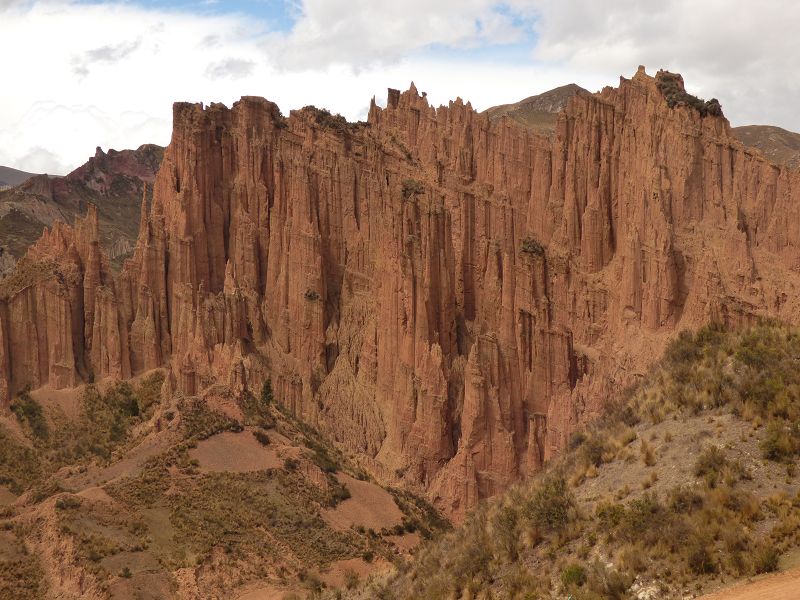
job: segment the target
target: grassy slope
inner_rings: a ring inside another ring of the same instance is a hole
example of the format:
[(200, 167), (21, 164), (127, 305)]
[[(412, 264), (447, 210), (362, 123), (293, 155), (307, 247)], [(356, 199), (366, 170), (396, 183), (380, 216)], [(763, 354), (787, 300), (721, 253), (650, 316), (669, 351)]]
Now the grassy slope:
[[(426, 503), (411, 495), (375, 489), (399, 508), (397, 523), (384, 532), (354, 525), (348, 528), (333, 527), (326, 515), (351, 496), (348, 487), (339, 481), (340, 472), (365, 481), (368, 477), (310, 428), (292, 418), (265, 392), (262, 397), (171, 398), (167, 403), (160, 396), (162, 376), (157, 373), (137, 383), (86, 387), (71, 408), (64, 397), (40, 403), (32, 394), (22, 394), (12, 402), (13, 419), (0, 426), (0, 520), (0, 529), (11, 546), (6, 556), (0, 550), (0, 597), (35, 598), (66, 591), (64, 585), (51, 587), (65, 569), (72, 569), (81, 580), (81, 594), (87, 597), (188, 597), (194, 589), (203, 597), (233, 597), (246, 586), (258, 584), (303, 594), (320, 592), (338, 561), (354, 561), (364, 570), (396, 560), (398, 537), (427, 536), (444, 525)], [(206, 469), (203, 458), (220, 445), (204, 446), (218, 435), (234, 436), (239, 446), (274, 459), (274, 466), (252, 470), (238, 468), (236, 452), (223, 458), (231, 462), (230, 470)], [(352, 586), (357, 579), (355, 573), (344, 572), (344, 579)], [(58, 548), (57, 561), (47, 550)]]
[(348, 596), (354, 598), (452, 599), (549, 598), (684, 598), (723, 586), (752, 575), (779, 569), (784, 555), (800, 543), (800, 485), (796, 471), (800, 437), (800, 330), (773, 324), (763, 324), (747, 331), (729, 332), (711, 326), (694, 335), (684, 333), (669, 348), (660, 364), (633, 390), (617, 402), (602, 420), (573, 438), (570, 449), (542, 475), (477, 508), (459, 529), (422, 549), (414, 561)]

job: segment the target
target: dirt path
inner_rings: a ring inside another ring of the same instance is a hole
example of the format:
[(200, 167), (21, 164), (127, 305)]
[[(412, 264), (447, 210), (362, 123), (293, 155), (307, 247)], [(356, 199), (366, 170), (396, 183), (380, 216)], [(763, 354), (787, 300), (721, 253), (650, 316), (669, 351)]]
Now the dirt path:
[(751, 583), (742, 584), (716, 592), (709, 595), (703, 596), (698, 600), (800, 600), (800, 568), (796, 568), (789, 571), (769, 576)]

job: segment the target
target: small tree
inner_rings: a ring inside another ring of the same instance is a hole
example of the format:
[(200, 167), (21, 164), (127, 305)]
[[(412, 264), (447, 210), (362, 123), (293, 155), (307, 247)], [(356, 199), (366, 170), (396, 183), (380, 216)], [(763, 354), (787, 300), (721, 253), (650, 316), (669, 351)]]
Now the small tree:
[(268, 378), (262, 387), (261, 396), (261, 401), (262, 405), (266, 406), (271, 404), (273, 400), (273, 391), (272, 387), (271, 378)]

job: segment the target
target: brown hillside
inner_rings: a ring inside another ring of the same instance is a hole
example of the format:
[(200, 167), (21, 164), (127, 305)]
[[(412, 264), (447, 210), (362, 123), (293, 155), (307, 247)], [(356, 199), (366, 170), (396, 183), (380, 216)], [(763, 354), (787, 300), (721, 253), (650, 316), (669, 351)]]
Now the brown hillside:
[(564, 109), (571, 98), (579, 93), (590, 93), (576, 84), (568, 84), (540, 94), (532, 96), (515, 103), (496, 106), (490, 108), (485, 111), (489, 116), (491, 120), (496, 120), (504, 116), (508, 116), (523, 125), (540, 131), (551, 132), (555, 130), (558, 113)]
[(0, 190), (18, 185), (35, 176), (35, 174), (22, 171), (8, 167), (0, 166)]
[(734, 135), (746, 145), (758, 149), (771, 161), (777, 164), (788, 166), (795, 169), (800, 167), (800, 134), (773, 126), (751, 125), (732, 128)]

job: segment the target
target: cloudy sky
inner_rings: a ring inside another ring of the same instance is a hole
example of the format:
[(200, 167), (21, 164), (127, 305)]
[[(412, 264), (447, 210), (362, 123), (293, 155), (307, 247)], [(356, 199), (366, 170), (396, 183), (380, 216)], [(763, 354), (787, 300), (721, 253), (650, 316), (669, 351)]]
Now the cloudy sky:
[(0, 0), (0, 164), (34, 172), (65, 173), (83, 163), (98, 147), (119, 149), (169, 141), (172, 102), (177, 100), (231, 103), (243, 95), (262, 95), (278, 103), (285, 112), (311, 103), (354, 119), (364, 118), (371, 96), (384, 103), (387, 87), (406, 88), (412, 80), (438, 105), (459, 95), (479, 109), (513, 101), (572, 81), (594, 91), (645, 64), (651, 73), (661, 67), (683, 73), (689, 90), (703, 97), (718, 97), (733, 124), (769, 123), (800, 131), (800, 79), (795, 73), (800, 51), (800, 5), (793, 0), (505, 0), (250, 0), (160, 1)]

